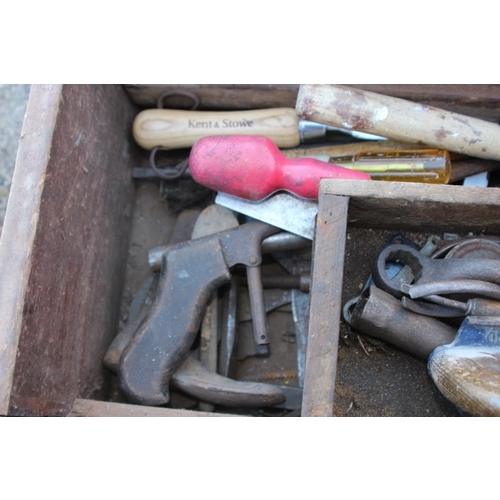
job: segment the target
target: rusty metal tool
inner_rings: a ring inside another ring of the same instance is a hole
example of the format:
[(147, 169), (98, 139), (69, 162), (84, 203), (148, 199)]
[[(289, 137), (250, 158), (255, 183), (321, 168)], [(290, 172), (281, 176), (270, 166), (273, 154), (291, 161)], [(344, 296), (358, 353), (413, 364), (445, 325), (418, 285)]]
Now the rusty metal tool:
[(396, 260), (407, 264), (411, 269), (415, 278), (415, 284), (422, 284), (431, 283), (435, 281), (468, 279), (500, 284), (500, 261), (493, 259), (461, 259), (457, 258), (443, 259), (433, 259), (425, 256), (408, 245), (389, 245), (380, 253), (373, 270), (373, 278), (376, 285), (400, 299), (404, 294), (401, 284), (395, 282), (388, 276), (386, 268), (389, 262)]
[[(304, 272), (299, 274), (264, 274), (261, 278), (262, 284), (264, 288), (296, 289), (304, 292), (310, 292), (311, 277), (309, 272)], [(241, 280), (245, 285), (245, 279)]]
[[(428, 294), (438, 292), (442, 293), (451, 283), (436, 282), (409, 287), (401, 288), (412, 297), (424, 300), (413, 300), (407, 296), (402, 297), (403, 307), (419, 314), (444, 318), (460, 318), (469, 315), (496, 315), (496, 302), (478, 298), (465, 302), (460, 302), (434, 294)], [(462, 238), (457, 238), (451, 241), (441, 240), (437, 250), (431, 254), (433, 259), (467, 258), (496, 259), (500, 259), (500, 245), (497, 236), (482, 236), (470, 235)], [(474, 284), (470, 280), (457, 282), (456, 280), (452, 282), (453, 289), (447, 291), (450, 293), (459, 291), (462, 295), (467, 292), (469, 294), (487, 291), (491, 292), (492, 285), (482, 282)], [(486, 286), (488, 290), (482, 290)]]
[(236, 372), (236, 336), (238, 309), (239, 285), (239, 276), (233, 275), (225, 293), (226, 300), (224, 301), (225, 311), (223, 316), (225, 319), (222, 325), (219, 358), (218, 365), (218, 373), (223, 376), (233, 378)]
[[(294, 409), (293, 399), (289, 401), (288, 393), (283, 392), (283, 387), (262, 383), (234, 380), (225, 376), (217, 376), (206, 368), (190, 353), (186, 360), (172, 376), (171, 386), (180, 392), (199, 400), (204, 404), (232, 407), (250, 408), (279, 407)], [(119, 361), (123, 352), (138, 326), (144, 319), (150, 306), (146, 303), (143, 311), (123, 330), (117, 335), (105, 354), (104, 363), (107, 368), (115, 373), (118, 369)]]
[[(214, 377), (209, 373), (205, 373), (194, 358), (190, 362), (186, 362), (172, 375), (172, 386), (183, 393), (192, 395), (212, 405), (235, 406), (249, 408), (261, 408), (265, 406), (290, 405), (289, 398), (283, 403), (283, 390), (267, 384), (256, 384), (250, 385), (243, 381), (228, 380), (226, 372), (225, 377)], [(106, 367), (113, 372), (117, 372), (121, 356), (133, 336), (147, 316), (154, 301), (159, 275), (155, 273), (143, 283), (135, 294), (128, 312), (129, 320), (127, 325), (115, 338), (108, 348), (103, 361)], [(169, 239), (171, 245), (186, 241), (193, 232), (198, 221), (202, 222), (199, 210), (186, 210), (180, 214)]]
[(383, 340), (427, 361), (429, 374), (442, 394), (459, 408), (473, 416), (500, 416), (500, 316), (468, 316), (462, 323), (458, 332), (454, 328), (432, 318), (413, 313), (404, 309), (399, 301), (391, 295), (373, 286), (362, 294), (362, 299), (353, 310), (351, 326), (369, 335)]
[[(210, 298), (205, 310), (201, 324), (200, 339), (200, 362), (209, 370), (213, 372), (217, 372), (218, 317), (219, 304), (218, 295), (219, 290), (215, 290)], [(202, 211), (197, 219), (192, 232), (191, 238), (194, 239), (213, 234), (225, 230), (238, 227), (239, 223), (234, 213), (230, 210), (214, 204), (208, 206)], [(204, 403), (200, 404), (200, 410), (209, 412), (214, 410), (214, 406)]]
[[(286, 402), (286, 397), (281, 389), (271, 384), (233, 380), (210, 371), (189, 353), (185, 360), (172, 376), (171, 383), (172, 387), (207, 404), (231, 407), (254, 408), (282, 405)], [(104, 361), (107, 368), (116, 372), (119, 368), (120, 359), (135, 331), (136, 321), (117, 336), (108, 349), (105, 356)], [(146, 314), (142, 314), (136, 318), (139, 324), (144, 320)]]
[[(414, 276), (411, 267), (395, 261), (389, 261), (385, 268), (387, 276), (395, 286), (399, 286), (405, 283), (410, 283), (414, 280)], [(430, 236), (422, 248), (404, 235), (400, 233), (395, 233), (386, 244), (386, 247), (396, 243), (400, 244), (404, 244), (417, 250), (422, 254), (428, 256), (432, 254), (436, 249), (440, 238), (436, 236)], [(344, 304), (342, 312), (345, 320), (349, 323), (350, 321), (351, 310), (360, 299), (359, 295), (349, 300)], [(362, 289), (362, 292), (375, 283), (371, 274)]]
[(469, 236), (464, 238), (460, 238), (454, 241), (446, 243), (434, 253), (433, 252), (432, 258), (437, 258), (441, 257), (448, 258), (477, 258), (500, 259), (500, 244), (498, 237), (492, 236)]
[(362, 293), (349, 318), (349, 324), (355, 329), (396, 346), (426, 361), (436, 347), (449, 343), (455, 338), (456, 329), (433, 318), (417, 314), (407, 310), (402, 306), (401, 302), (390, 294), (374, 286), (371, 286)]
[[(272, 289), (264, 289), (263, 293), (266, 313), (268, 313), (283, 306), (291, 303), (291, 290), (285, 290), (270, 288)], [(241, 294), (240, 292), (237, 318), (238, 322), (252, 321), (251, 303), (250, 305), (249, 294), (243, 289)]]
[(421, 314), (435, 317), (462, 318), (466, 316), (495, 316), (500, 315), (500, 301), (480, 298), (472, 298), (464, 302), (443, 297), (439, 295), (427, 295), (422, 298), (431, 302), (431, 304), (422, 302), (417, 302), (404, 297), (401, 300), (403, 307), (414, 312)]
[[(185, 360), (199, 329), (204, 308), (213, 290), (230, 281), (232, 267), (240, 263), (247, 267), (249, 282), (257, 283), (261, 258), (261, 242), (266, 237), (279, 232), (278, 228), (254, 220), (236, 228), (168, 247), (162, 258), (162, 268), (157, 296), (149, 315), (134, 335), (121, 357), (118, 373), (121, 388), (131, 402), (155, 406), (169, 403), (169, 387), (172, 376)], [(256, 343), (260, 345), (268, 343), (265, 319), (265, 315), (257, 316), (263, 310), (261, 302), (253, 303), (255, 308), (254, 323)], [(255, 298), (262, 300), (262, 295), (255, 294)]]
[[(172, 387), (207, 404), (229, 407), (255, 408), (272, 407), (286, 404), (286, 396), (278, 386), (264, 383), (234, 380), (215, 373), (209, 370), (189, 353), (185, 360), (172, 376), (171, 383)], [(124, 346), (116, 344), (109, 350), (106, 356), (108, 361), (106, 365), (109, 369), (117, 371), (119, 363), (113, 363), (112, 360), (120, 359)], [(120, 339), (124, 341), (124, 335)]]
[[(310, 240), (288, 232), (281, 232), (267, 237), (262, 241), (261, 250), (262, 254), (305, 248), (311, 246), (311, 242)], [(148, 253), (148, 262), (152, 271), (159, 272), (161, 269), (161, 263), (162, 257), (168, 247), (169, 246), (159, 246), (151, 249)], [(275, 224), (268, 222), (268, 224), (280, 227)], [(257, 217), (254, 218), (261, 220)], [(262, 222), (267, 222), (263, 220)]]
[(452, 294), (461, 294), (488, 297), (493, 299), (500, 300), (500, 285), (485, 281), (469, 279), (450, 280), (434, 281), (426, 283), (418, 283), (414, 285), (406, 285), (402, 286), (402, 290), (410, 295), (413, 299), (433, 297)]
[[(237, 292), (240, 282), (245, 281), (234, 273), (229, 286), (227, 305), (227, 311), (224, 316), (226, 319), (222, 329), (218, 373), (227, 377), (235, 373), (234, 365), (236, 360), (236, 321), (247, 321), (253, 319), (249, 302), (244, 299), (248, 296), (244, 293), (237, 297)], [(297, 249), (311, 246), (310, 241), (288, 233), (278, 233), (263, 240), (261, 249), (263, 254)], [(266, 313), (291, 301), (294, 292), (289, 290), (264, 289), (264, 298)], [(292, 277), (293, 284), (304, 287), (308, 286), (307, 276), (301, 277)], [(253, 342), (252, 349), (253, 354), (262, 356), (270, 354), (262, 351), (262, 346), (257, 347)], [(264, 288), (268, 285), (268, 275), (262, 275), (261, 279)], [(289, 277), (285, 276), (286, 281)]]
[(300, 251), (295, 251), (292, 255), (280, 254), (274, 254), (274, 257), (281, 266), (290, 273), (288, 279), (296, 281), (291, 290), (291, 298), (292, 312), (295, 329), (295, 339), (297, 347), (297, 380), (299, 387), (304, 387), (305, 370), (307, 346), (309, 326), (310, 308), (310, 296), (312, 249), (304, 249)]
[(295, 109), (300, 118), (324, 124), (328, 126), (337, 126), (383, 136), (389, 139), (422, 144), (476, 157), (495, 160), (500, 160), (500, 125), (475, 118), (417, 103), (341, 85), (329, 85), (325, 84), (315, 85), (300, 85)]
[[(219, 405), (228, 407), (259, 408), (270, 406), (287, 407), (294, 409), (293, 400), (288, 401), (288, 397), (281, 388), (270, 384), (233, 380), (224, 376), (217, 375), (203, 366), (192, 354), (188, 354), (186, 360), (172, 375), (171, 386), (181, 392), (211, 405)], [(146, 318), (154, 301), (149, 297), (156, 288), (154, 282), (148, 281), (150, 289), (145, 297), (140, 289), (134, 299), (141, 303), (141, 309), (135, 316), (131, 316), (129, 324), (118, 334), (108, 348), (103, 361), (106, 367), (113, 372), (118, 372), (121, 357), (134, 334)]]
[[(413, 299), (421, 299), (431, 302), (431, 304), (419, 301), (410, 300), (407, 296), (402, 298), (403, 307), (421, 314), (437, 317), (463, 317), (471, 315), (476, 316), (495, 316), (500, 315), (500, 286), (495, 284), (476, 280), (454, 280), (450, 281), (437, 281), (418, 285), (404, 285), (401, 289)], [(466, 297), (465, 302), (442, 296), (452, 294)], [(490, 299), (480, 297), (491, 297)], [(474, 295), (474, 298), (467, 298)]]
[(206, 404), (230, 407), (261, 408), (274, 406), (286, 403), (286, 397), (278, 387), (270, 384), (234, 380), (220, 375), (209, 370), (192, 356), (188, 356), (181, 367), (172, 377), (172, 387), (176, 388), (191, 396), (200, 400)]
[(490, 416), (500, 416), (500, 316), (469, 316), (463, 321), (453, 342), (437, 347), (430, 356), (428, 362), (428, 370), (435, 384), (444, 396), (462, 410), (473, 416), (483, 417)]

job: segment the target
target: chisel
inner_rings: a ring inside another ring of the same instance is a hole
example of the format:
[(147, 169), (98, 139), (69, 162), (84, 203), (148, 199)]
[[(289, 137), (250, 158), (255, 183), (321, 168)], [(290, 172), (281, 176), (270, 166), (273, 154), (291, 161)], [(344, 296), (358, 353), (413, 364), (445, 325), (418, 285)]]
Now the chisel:
[(361, 139), (379, 140), (384, 138), (376, 136), (351, 131), (299, 119), (293, 108), (272, 108), (243, 111), (193, 111), (170, 109), (150, 109), (142, 111), (136, 116), (133, 125), (133, 136), (138, 145), (149, 150), (158, 147), (162, 149), (190, 148), (198, 139), (206, 136), (221, 135), (253, 135), (266, 136), (275, 142), (278, 147), (291, 148), (296, 146), (303, 142), (325, 137), (328, 132), (343, 132)]

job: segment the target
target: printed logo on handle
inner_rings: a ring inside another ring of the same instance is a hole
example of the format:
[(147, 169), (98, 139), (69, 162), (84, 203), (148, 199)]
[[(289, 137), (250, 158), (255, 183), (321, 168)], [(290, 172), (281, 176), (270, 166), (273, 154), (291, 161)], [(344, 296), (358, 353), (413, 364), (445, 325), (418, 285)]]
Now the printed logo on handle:
[(188, 122), (188, 128), (204, 129), (229, 128), (250, 128), (254, 126), (254, 121), (245, 119), (241, 120), (235, 120), (225, 119), (221, 121), (216, 120), (200, 121), (189, 119)]

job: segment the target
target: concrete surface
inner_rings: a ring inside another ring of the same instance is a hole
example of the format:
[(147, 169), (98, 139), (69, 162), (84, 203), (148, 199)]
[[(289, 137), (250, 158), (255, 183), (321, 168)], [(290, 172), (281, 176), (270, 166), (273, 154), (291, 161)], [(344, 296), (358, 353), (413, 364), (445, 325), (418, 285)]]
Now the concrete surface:
[(3, 227), (4, 218), (14, 169), (20, 135), (31, 85), (19, 84), (0, 84), (0, 234)]

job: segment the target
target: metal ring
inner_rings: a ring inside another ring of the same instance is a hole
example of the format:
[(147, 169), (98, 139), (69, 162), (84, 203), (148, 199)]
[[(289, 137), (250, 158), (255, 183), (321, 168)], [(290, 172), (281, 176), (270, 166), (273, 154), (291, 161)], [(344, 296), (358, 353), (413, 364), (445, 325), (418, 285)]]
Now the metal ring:
[(421, 278), (425, 262), (430, 259), (415, 249), (407, 245), (394, 244), (385, 247), (378, 257), (372, 273), (373, 280), (379, 288), (399, 299), (403, 297), (402, 285), (394, 281), (389, 275), (386, 268), (389, 262), (394, 261), (398, 261), (402, 264), (408, 265), (412, 272), (416, 281)]
[(165, 91), (158, 97), (157, 104), (158, 109), (163, 109), (163, 100), (167, 97), (175, 95), (180, 95), (185, 96), (193, 100), (193, 107), (192, 105), (191, 110), (197, 109), (200, 103), (200, 100), (198, 96), (192, 92), (185, 90), (178, 89), (178, 90)]
[(359, 301), (361, 297), (362, 296), (356, 296), (345, 303), (342, 310), (344, 319), (351, 327), (352, 325), (352, 316), (351, 311)]
[(181, 177), (187, 168), (189, 159), (188, 158), (184, 160), (179, 163), (174, 167), (175, 171), (171, 173), (167, 173), (158, 168), (155, 163), (155, 157), (157, 150), (158, 152), (159, 146), (152, 148), (149, 158), (149, 162), (151, 167), (158, 177), (162, 179), (169, 180), (173, 180)]

